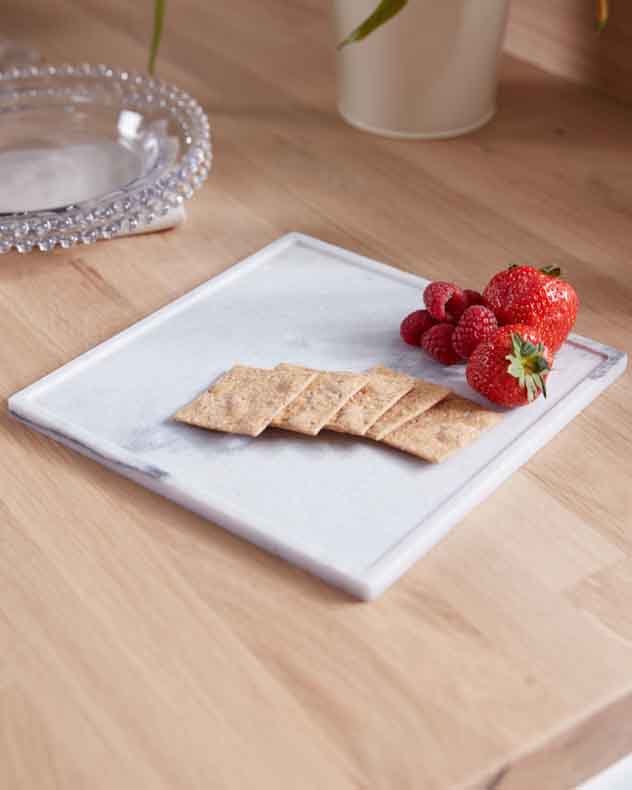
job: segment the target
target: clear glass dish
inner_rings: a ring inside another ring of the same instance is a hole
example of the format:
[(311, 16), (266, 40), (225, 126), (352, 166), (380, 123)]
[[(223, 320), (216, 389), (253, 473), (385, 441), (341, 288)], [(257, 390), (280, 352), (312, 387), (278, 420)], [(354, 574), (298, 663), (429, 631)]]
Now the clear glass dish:
[(207, 177), (211, 166), (212, 152), (208, 120), (201, 106), (185, 92), (142, 74), (102, 65), (17, 66), (0, 74), (0, 254), (15, 249), (20, 252), (49, 251), (58, 246), (66, 248), (78, 243), (89, 244), (151, 223), (194, 195)]

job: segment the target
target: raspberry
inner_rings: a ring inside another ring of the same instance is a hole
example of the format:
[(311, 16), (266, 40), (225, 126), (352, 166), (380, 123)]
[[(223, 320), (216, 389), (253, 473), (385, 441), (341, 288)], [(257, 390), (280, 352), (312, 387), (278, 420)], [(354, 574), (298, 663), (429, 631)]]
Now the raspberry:
[(458, 288), (453, 295), (445, 305), (445, 309), (448, 320), (457, 321), (467, 307), (468, 306), (467, 299), (465, 292)]
[(451, 321), (455, 321), (465, 308), (466, 304), (463, 292), (457, 285), (447, 282), (437, 281), (429, 284), (425, 289), (423, 295), (423, 299), (426, 306), (432, 317), (441, 322)]
[(408, 315), (402, 322), (400, 326), (400, 334), (402, 338), (407, 344), (415, 346), (420, 346), (422, 335), (431, 327), (437, 323), (427, 310), (417, 310)]
[(474, 290), (469, 289), (465, 289), (463, 293), (464, 293), (466, 305), (466, 308), (475, 305), (481, 305), (485, 303), (482, 295), (478, 292)]
[(490, 338), (498, 328), (498, 324), (494, 314), (490, 309), (482, 305), (475, 305), (467, 308), (461, 317), (452, 336), (452, 344), (454, 351), (463, 358), (468, 359), (480, 343)]
[(432, 357), (436, 360), (445, 365), (452, 365), (462, 361), (452, 347), (452, 336), (455, 330), (454, 325), (446, 322), (435, 325), (424, 333), (421, 343), (422, 348)]

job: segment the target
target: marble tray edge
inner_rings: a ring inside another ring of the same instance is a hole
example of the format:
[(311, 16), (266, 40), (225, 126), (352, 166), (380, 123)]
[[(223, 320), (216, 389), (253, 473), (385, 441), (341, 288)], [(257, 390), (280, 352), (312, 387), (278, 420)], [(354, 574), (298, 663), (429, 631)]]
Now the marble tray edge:
[(187, 307), (197, 299), (257, 267), (289, 246), (298, 245), (324, 251), (354, 265), (373, 271), (416, 287), (422, 287), (428, 280), (293, 230), (258, 251), (190, 290), (182, 296), (168, 303), (121, 331), (94, 346), (10, 396), (8, 400), (9, 415), (26, 426), (103, 465), (109, 469), (189, 509), (273, 554), (283, 558), (362, 600), (370, 600), (375, 596), (362, 575), (355, 576), (333, 568), (289, 546), (278, 544), (250, 524), (248, 519), (238, 514), (226, 517), (226, 512), (234, 509), (227, 503), (222, 503), (223, 514), (217, 501), (210, 505), (202, 501), (193, 493), (187, 493), (182, 482), (167, 481), (165, 471), (146, 464), (131, 453), (102, 440), (96, 444), (89, 433), (49, 413), (34, 401), (48, 387), (60, 382), (78, 368), (97, 360), (162, 320)]
[[(127, 342), (157, 323), (184, 309), (210, 291), (216, 290), (264, 263), (271, 257), (292, 245), (299, 245), (326, 252), (353, 265), (361, 267), (415, 287), (422, 288), (429, 280), (418, 275), (398, 270), (391, 266), (299, 232), (293, 231), (282, 236), (258, 251), (210, 278), (176, 299), (166, 304), (112, 336), (81, 353), (74, 358), (15, 393), (9, 398), (9, 402), (28, 397), (34, 397), (48, 386), (71, 374), (76, 367), (85, 365), (111, 352), (122, 343)], [(623, 352), (579, 335), (570, 335), (569, 340), (604, 356), (604, 368), (610, 366)], [(599, 367), (594, 375), (601, 376)]]
[(133, 462), (132, 454), (119, 452), (120, 459), (115, 458), (101, 446), (97, 447), (58, 429), (39, 411), (32, 411), (28, 405), (15, 405), (8, 410), (10, 418), (105, 467), (110, 470), (200, 516), (206, 520), (255, 546), (300, 568), (358, 599), (368, 601), (374, 597), (363, 577), (351, 575), (325, 564), (290, 546), (276, 541), (260, 528), (264, 526), (259, 519), (259, 527), (254, 527), (249, 516), (241, 513), (232, 503), (222, 502), (216, 497), (213, 502), (203, 501), (180, 480), (176, 480), (160, 469)]
[(216, 290), (239, 276), (264, 263), (267, 258), (295, 242), (294, 233), (289, 233), (276, 240), (252, 255), (230, 266), (225, 270), (213, 276), (179, 297), (158, 308), (119, 332), (79, 354), (71, 360), (18, 391), (9, 398), (9, 402), (16, 402), (18, 398), (33, 397), (50, 385), (55, 383), (72, 373), (75, 368), (94, 361), (107, 354), (123, 343), (128, 342), (157, 323), (184, 309), (211, 290)]
[(421, 536), (421, 524), (417, 525), (395, 545), (386, 552), (364, 573), (363, 578), (371, 598), (378, 597), (475, 507), (482, 502), (497, 488), (576, 417), (582, 411), (625, 372), (628, 362), (628, 354), (574, 334), (570, 339), (573, 343), (597, 352), (604, 357), (603, 361), (568, 395), (561, 400), (532, 426), (528, 435), (522, 434), (522, 444), (513, 443), (503, 449), (481, 469), (466, 481), (456, 496), (438, 506), (437, 510), (423, 521), (424, 532)]
[(627, 366), (627, 355), (623, 352), (579, 335), (572, 335), (568, 341), (602, 356), (602, 361), (579, 386), (536, 423), (537, 429), (528, 446), (519, 451), (511, 444), (464, 484), (458, 497), (440, 506), (422, 525), (427, 534), (421, 537), (421, 524), (416, 524), (404, 538), (363, 571), (352, 575), (323, 564), (292, 547), (278, 543), (252, 524), (251, 520), (228, 502), (203, 502), (179, 480), (174, 480), (163, 470), (147, 465), (133, 454), (103, 440), (95, 443), (91, 434), (47, 412), (35, 399), (44, 389), (71, 374), (74, 369), (100, 357), (204, 295), (265, 262), (286, 247), (296, 244), (324, 251), (347, 262), (420, 288), (428, 281), (423, 278), (397, 269), (300, 233), (291, 232), (168, 304), (11, 396), (8, 401), (9, 414), (26, 425), (95, 460), (112, 470), (177, 503), (276, 555), (280, 556), (358, 598), (370, 600), (378, 596), (455, 525), (473, 507), (486, 497), (621, 374)]
[(100, 342), (12, 395), (8, 401), (16, 403), (18, 399), (35, 397), (47, 387), (61, 380), (72, 373), (77, 367), (93, 362), (115, 350), (120, 344), (128, 342), (157, 323), (184, 309), (211, 291), (217, 290), (233, 280), (266, 263), (268, 259), (290, 246), (297, 245), (324, 251), (349, 263), (381, 274), (416, 287), (423, 287), (428, 281), (420, 276), (398, 270), (390, 266), (299, 232), (293, 231), (282, 236), (251, 255), (213, 276), (174, 300), (160, 307), (119, 332)]

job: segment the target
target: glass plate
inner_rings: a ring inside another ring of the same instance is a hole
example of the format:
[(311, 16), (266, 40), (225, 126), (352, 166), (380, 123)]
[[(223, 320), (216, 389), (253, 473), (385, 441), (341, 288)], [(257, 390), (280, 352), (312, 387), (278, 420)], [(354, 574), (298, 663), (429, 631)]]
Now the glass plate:
[(201, 106), (185, 92), (142, 74), (100, 65), (83, 64), (55, 66), (21, 66), (0, 73), (0, 254), (15, 249), (20, 252), (49, 251), (58, 245), (66, 248), (78, 243), (89, 244), (151, 223), (192, 196), (210, 173), (212, 154), (208, 120)]

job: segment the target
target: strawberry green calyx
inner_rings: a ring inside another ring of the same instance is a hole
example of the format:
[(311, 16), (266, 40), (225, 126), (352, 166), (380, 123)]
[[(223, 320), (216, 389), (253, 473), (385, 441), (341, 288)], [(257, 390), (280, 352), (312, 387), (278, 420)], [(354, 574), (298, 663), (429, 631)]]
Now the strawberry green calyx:
[[(561, 267), (554, 265), (548, 265), (539, 268), (538, 271), (546, 275), (551, 277), (558, 278), (562, 277), (562, 271)], [(511, 264), (506, 268), (510, 271), (516, 269), (521, 268), (521, 264), (517, 264), (513, 263), (515, 264)]]
[(541, 343), (535, 344), (528, 340), (524, 340), (518, 333), (512, 333), (511, 337), (512, 345), (512, 352), (505, 357), (510, 364), (507, 369), (508, 373), (518, 379), (519, 385), (526, 390), (529, 402), (533, 401), (540, 392), (547, 398), (546, 383), (546, 375), (551, 369), (545, 355), (546, 351), (545, 346)]

